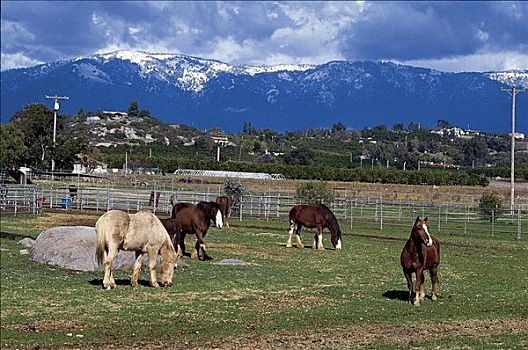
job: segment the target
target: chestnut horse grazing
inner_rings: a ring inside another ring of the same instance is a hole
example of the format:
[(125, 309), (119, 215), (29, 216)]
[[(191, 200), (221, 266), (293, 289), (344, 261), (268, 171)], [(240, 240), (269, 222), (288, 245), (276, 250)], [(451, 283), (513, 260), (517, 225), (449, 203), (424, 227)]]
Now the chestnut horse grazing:
[(229, 227), (228, 218), (230, 216), (231, 210), (231, 206), (232, 202), (230, 198), (226, 196), (220, 196), (216, 198), (216, 202), (220, 205), (223, 217), (224, 226)]
[(131, 285), (135, 288), (138, 284), (138, 278), (142, 262), (143, 254), (147, 254), (149, 259), (150, 283), (152, 287), (158, 288), (156, 273), (157, 256), (160, 255), (161, 285), (171, 285), (174, 271), (178, 258), (181, 253), (180, 249), (176, 252), (167, 232), (157, 217), (145, 209), (133, 215), (120, 210), (111, 210), (101, 216), (96, 223), (96, 257), (99, 264), (104, 264), (105, 273), (102, 286), (108, 290), (116, 287), (112, 272), (112, 263), (120, 250), (135, 251), (136, 258), (131, 278)]
[(424, 283), (425, 279), (424, 274), (424, 270), (429, 270), (432, 283), (432, 300), (437, 300), (438, 279), (437, 270), (440, 260), (440, 248), (439, 241), (429, 233), (427, 223), (427, 216), (424, 220), (417, 217), (415, 222), (412, 228), (410, 237), (406, 243), (401, 254), (401, 265), (406, 278), (409, 291), (409, 301), (411, 300), (413, 292), (412, 272), (416, 273), (416, 293), (413, 301), (414, 305), (420, 305), (420, 303), (425, 297)]
[[(195, 234), (197, 239), (195, 247), (195, 253), (200, 261), (209, 260), (213, 259), (207, 254), (203, 240), (212, 222), (220, 230), (223, 226), (223, 217), (220, 205), (214, 202), (200, 202), (196, 205), (189, 203), (179, 203), (173, 207), (171, 218), (177, 220), (181, 226), (181, 230), (179, 239), (175, 238), (184, 254), (185, 250), (185, 243), (184, 241), (186, 234)], [(169, 232), (169, 236), (176, 237), (178, 232)]]
[(314, 238), (313, 248), (324, 250), (324, 247), (322, 241), (322, 230), (327, 227), (331, 233), (331, 242), (336, 250), (341, 250), (342, 246), (340, 228), (336, 218), (329, 208), (322, 204), (316, 205), (299, 205), (295, 206), (290, 210), (289, 215), (290, 227), (288, 240), (286, 246), (288, 248), (292, 247), (292, 235), (295, 234), (297, 242), (296, 245), (299, 249), (304, 247), (300, 238), (300, 233), (302, 226), (309, 228), (316, 228), (317, 231)]

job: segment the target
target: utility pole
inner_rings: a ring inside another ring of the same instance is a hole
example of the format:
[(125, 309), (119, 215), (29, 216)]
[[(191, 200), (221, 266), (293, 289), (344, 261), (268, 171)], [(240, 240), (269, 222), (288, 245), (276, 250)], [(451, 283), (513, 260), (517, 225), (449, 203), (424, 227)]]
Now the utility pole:
[[(54, 111), (53, 132), (53, 153), (55, 153), (56, 139), (56, 134), (57, 114), (60, 107), (58, 101), (61, 100), (67, 100), (70, 98), (67, 96), (56, 96), (58, 95), (51, 96), (45, 95), (45, 98), (54, 100), (54, 104), (53, 107)], [(54, 179), (55, 161), (52, 156), (51, 164), (52, 180), (53, 181)]]
[(513, 216), (514, 205), (515, 181), (514, 175), (515, 175), (514, 167), (515, 139), (515, 106), (516, 94), (522, 92), (526, 90), (525, 88), (521, 89), (517, 89), (514, 85), (509, 89), (501, 88), (501, 91), (505, 91), (509, 93), (512, 97), (512, 109), (511, 113), (512, 121), (511, 144), (511, 166), (510, 185), (511, 189), (510, 190), (510, 209)]

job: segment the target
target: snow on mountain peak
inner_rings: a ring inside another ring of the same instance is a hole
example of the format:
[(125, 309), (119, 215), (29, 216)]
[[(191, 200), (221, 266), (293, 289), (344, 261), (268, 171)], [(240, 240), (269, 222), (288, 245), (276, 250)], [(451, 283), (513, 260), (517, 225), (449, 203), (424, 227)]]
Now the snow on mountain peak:
[(495, 72), (487, 73), (488, 77), (492, 80), (498, 81), (504, 84), (512, 86), (523, 87), (528, 87), (528, 69), (523, 71), (515, 71)]

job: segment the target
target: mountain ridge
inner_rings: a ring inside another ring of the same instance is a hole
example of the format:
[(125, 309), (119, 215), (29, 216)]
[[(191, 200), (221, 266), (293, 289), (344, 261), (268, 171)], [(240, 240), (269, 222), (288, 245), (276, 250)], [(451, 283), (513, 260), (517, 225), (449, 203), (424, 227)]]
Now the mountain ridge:
[[(179, 54), (155, 54), (123, 50), (108, 53), (46, 63), (32, 67), (2, 71), (1, 112), (2, 122), (6, 122), (16, 111), (33, 102), (46, 102), (43, 95), (53, 93), (68, 95), (71, 99), (61, 105), (61, 113), (73, 114), (80, 108), (88, 110), (125, 110), (133, 99), (154, 116), (168, 123), (183, 123), (199, 128), (219, 127), (228, 131), (240, 131), (244, 122), (252, 122), (257, 128), (269, 128), (281, 131), (329, 126), (338, 121), (354, 128), (384, 124), (419, 122), (432, 126), (440, 118), (455, 124), (490, 131), (507, 131), (510, 125), (511, 98), (499, 89), (514, 84), (528, 88), (528, 70), (500, 72), (447, 72), (380, 61), (333, 61), (318, 65), (230, 65), (220, 61)], [(517, 96), (519, 112), (526, 111), (527, 101), (524, 93)], [(528, 130), (528, 118), (518, 118), (518, 130)]]

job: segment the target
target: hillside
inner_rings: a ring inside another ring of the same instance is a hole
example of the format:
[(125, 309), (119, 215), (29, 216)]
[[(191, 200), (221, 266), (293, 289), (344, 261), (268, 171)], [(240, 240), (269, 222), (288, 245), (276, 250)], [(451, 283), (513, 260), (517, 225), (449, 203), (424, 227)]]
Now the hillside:
[[(281, 131), (323, 127), (327, 128), (339, 121), (350, 127), (359, 129), (375, 125), (417, 122), (432, 127), (438, 119), (447, 120), (454, 124), (481, 130), (506, 132), (510, 127), (510, 97), (499, 89), (510, 85), (528, 86), (528, 71), (478, 73), (474, 72), (448, 73), (385, 62), (361, 61), (338, 61), (316, 65), (234, 66), (218, 61), (181, 55), (120, 51), (111, 53), (49, 63), (29, 68), (1, 71), (1, 122), (6, 122), (14, 112), (30, 102), (45, 102), (44, 94), (68, 95), (71, 99), (61, 105), (61, 113), (72, 115), (81, 108), (88, 110), (119, 110), (136, 99), (156, 117), (170, 124), (185, 124), (199, 129), (217, 127), (230, 132), (239, 132), (246, 121), (258, 127)], [(527, 111), (528, 94), (518, 94), (518, 111)], [(518, 118), (518, 130), (526, 132), (528, 128), (528, 118)]]

